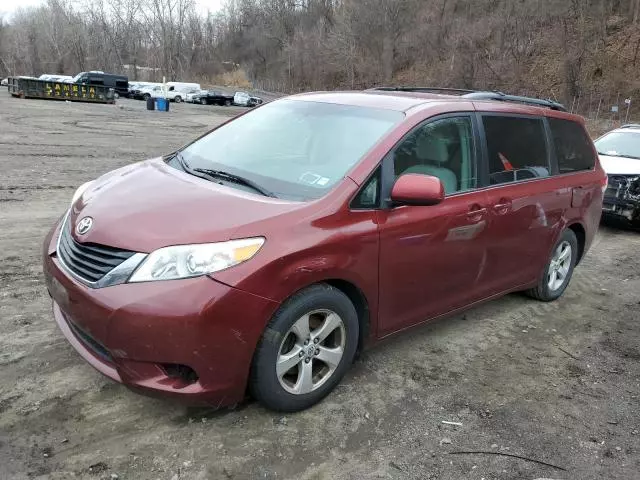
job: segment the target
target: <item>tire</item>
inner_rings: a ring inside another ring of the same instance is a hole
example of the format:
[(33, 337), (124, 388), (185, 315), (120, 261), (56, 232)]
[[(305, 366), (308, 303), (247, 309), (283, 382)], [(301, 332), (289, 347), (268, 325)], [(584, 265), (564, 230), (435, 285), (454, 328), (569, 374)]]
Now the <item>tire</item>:
[[(578, 242), (575, 234), (571, 229), (566, 229), (562, 233), (552, 250), (550, 257), (545, 268), (544, 273), (537, 286), (525, 292), (530, 296), (540, 301), (549, 302), (558, 299), (564, 292), (570, 282), (577, 261), (578, 247)], [(558, 255), (565, 250), (568, 245), (570, 248), (569, 257), (567, 257), (563, 263), (558, 264)], [(553, 273), (553, 268), (556, 272), (556, 279), (555, 286), (552, 285)], [(561, 283), (560, 280), (560, 273), (563, 273)]]
[[(317, 284), (302, 290), (285, 301), (274, 315), (265, 329), (253, 357), (249, 385), (250, 393), (264, 406), (276, 411), (293, 412), (305, 409), (319, 402), (335, 388), (351, 365), (357, 350), (359, 330), (358, 316), (355, 307), (344, 293), (326, 284)], [(308, 330), (303, 329), (304, 323), (309, 326)], [(278, 362), (281, 366), (278, 372)]]
[(119, 99), (120, 97), (120, 96), (116, 91), (114, 94), (114, 99)]
[(228, 99), (224, 101), (224, 106), (231, 106), (231, 100), (228, 100)]
[(144, 93), (143, 98), (145, 101), (149, 98), (150, 98), (150, 94), (145, 94)]
[(181, 103), (182, 101), (181, 95), (180, 97), (179, 95), (175, 97), (174, 100), (175, 103)]
[(200, 100), (200, 104), (202, 105), (206, 105), (207, 103), (206, 99), (205, 98), (201, 98)]

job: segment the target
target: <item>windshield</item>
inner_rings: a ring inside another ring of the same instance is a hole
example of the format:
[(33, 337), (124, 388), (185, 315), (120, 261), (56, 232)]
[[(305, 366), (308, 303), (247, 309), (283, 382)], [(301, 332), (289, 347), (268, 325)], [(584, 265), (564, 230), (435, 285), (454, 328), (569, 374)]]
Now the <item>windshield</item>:
[(640, 132), (626, 131), (616, 131), (605, 135), (596, 141), (595, 143), (598, 153), (603, 155), (625, 157), (629, 158), (640, 159)]
[(299, 200), (309, 200), (321, 197), (342, 178), (390, 129), (405, 117), (401, 112), (344, 105), (293, 100), (281, 100), (257, 109), (226, 124), (181, 150), (183, 158), (193, 168), (203, 168), (224, 171), (246, 178), (272, 192), (278, 197)]
[(82, 76), (86, 74), (86, 72), (80, 72), (82, 73), (78, 73), (75, 77), (73, 77), (71, 81), (72, 83), (76, 83), (80, 80)]

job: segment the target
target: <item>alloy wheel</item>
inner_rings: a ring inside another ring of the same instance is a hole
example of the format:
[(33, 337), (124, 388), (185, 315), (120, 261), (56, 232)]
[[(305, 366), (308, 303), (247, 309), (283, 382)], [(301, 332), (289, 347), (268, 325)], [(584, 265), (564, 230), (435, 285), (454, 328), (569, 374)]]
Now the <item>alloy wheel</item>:
[(570, 271), (572, 258), (572, 247), (568, 241), (563, 241), (557, 247), (551, 260), (547, 276), (548, 287), (552, 291), (556, 291), (562, 287), (565, 282)]
[(284, 337), (279, 350), (275, 367), (279, 383), (287, 392), (298, 395), (306, 394), (319, 388), (332, 376), (339, 364), (344, 354), (346, 342), (346, 331), (343, 320), (338, 314), (330, 310), (315, 310), (300, 317), (292, 326)]

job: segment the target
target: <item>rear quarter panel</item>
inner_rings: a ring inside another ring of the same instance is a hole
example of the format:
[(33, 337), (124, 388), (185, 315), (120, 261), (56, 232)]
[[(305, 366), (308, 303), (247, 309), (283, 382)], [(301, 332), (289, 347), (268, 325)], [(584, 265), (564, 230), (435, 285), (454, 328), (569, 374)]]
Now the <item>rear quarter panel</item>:
[(547, 247), (550, 254), (562, 231), (568, 227), (577, 224), (583, 228), (585, 233), (585, 241), (582, 256), (589, 250), (599, 226), (601, 216), (603, 196), (601, 186), (601, 173), (597, 170), (561, 175), (553, 178), (550, 182), (554, 182), (565, 209), (554, 233), (553, 242)]

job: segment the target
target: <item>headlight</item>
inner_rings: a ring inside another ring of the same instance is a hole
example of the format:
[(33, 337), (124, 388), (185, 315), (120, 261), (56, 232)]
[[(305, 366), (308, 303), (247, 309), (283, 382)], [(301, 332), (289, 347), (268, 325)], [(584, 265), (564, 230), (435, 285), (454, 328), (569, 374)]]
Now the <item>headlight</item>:
[(79, 187), (78, 187), (73, 196), (71, 201), (71, 205), (73, 205), (82, 195), (91, 185), (94, 182), (92, 181), (83, 184)]
[(261, 237), (217, 243), (174, 246), (158, 249), (151, 253), (129, 279), (129, 283), (188, 278), (209, 274), (234, 266), (252, 258), (260, 249), (266, 240)]

